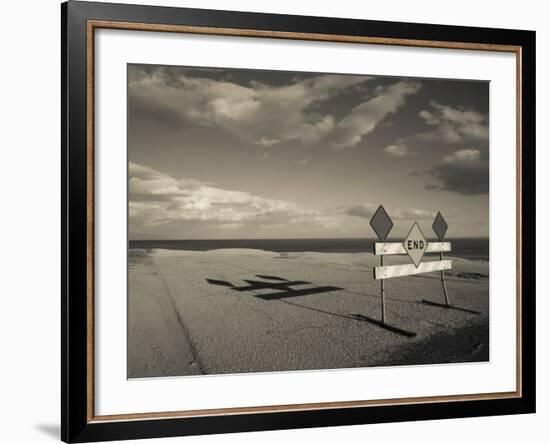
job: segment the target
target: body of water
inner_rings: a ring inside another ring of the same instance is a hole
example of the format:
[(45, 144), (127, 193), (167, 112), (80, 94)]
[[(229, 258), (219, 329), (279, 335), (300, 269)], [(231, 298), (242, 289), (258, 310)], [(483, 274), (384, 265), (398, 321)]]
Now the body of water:
[[(372, 253), (375, 240), (371, 239), (346, 238), (342, 239), (254, 239), (196, 240), (130, 240), (129, 249), (158, 249), (204, 251), (227, 248), (244, 248), (278, 252), (298, 252), (305, 251), (335, 253)], [(475, 260), (489, 260), (489, 238), (458, 238), (446, 240), (452, 243), (452, 252), (446, 255)], [(402, 239), (389, 239), (385, 242), (402, 242)]]

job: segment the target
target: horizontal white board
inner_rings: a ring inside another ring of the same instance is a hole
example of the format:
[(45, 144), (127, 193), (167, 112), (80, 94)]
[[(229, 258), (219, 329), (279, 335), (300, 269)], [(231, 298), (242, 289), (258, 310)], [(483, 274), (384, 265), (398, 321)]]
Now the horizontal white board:
[(397, 277), (444, 270), (451, 269), (452, 267), (452, 260), (442, 260), (440, 261), (421, 262), (418, 267), (413, 264), (382, 266), (374, 267), (374, 279), (385, 279)]
[[(379, 242), (374, 244), (374, 255), (394, 255), (407, 254), (404, 248), (402, 243), (381, 243)], [(451, 252), (451, 242), (429, 242), (426, 249), (425, 253)]]

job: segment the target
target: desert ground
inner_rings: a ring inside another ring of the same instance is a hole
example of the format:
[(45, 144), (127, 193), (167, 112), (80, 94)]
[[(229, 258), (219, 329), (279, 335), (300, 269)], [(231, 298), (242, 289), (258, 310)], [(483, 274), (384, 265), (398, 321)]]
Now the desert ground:
[[(489, 268), (487, 262), (453, 258), (453, 269), (446, 272), (447, 287), (453, 309), (436, 305), (444, 302), (439, 272), (386, 280), (386, 324), (380, 324), (380, 281), (373, 280), (373, 269), (380, 259), (372, 254), (303, 252), (297, 253), (278, 253), (258, 250), (228, 249), (205, 251), (183, 251), (131, 249), (129, 255), (128, 304), (128, 378), (324, 369), (482, 361), (489, 360)], [(404, 263), (410, 261), (405, 257), (386, 257), (385, 265)], [(427, 256), (423, 260), (438, 260), (437, 256)]]

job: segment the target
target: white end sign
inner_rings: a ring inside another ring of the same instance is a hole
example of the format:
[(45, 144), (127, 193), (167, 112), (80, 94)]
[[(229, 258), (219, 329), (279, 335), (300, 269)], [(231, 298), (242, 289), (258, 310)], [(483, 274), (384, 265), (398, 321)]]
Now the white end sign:
[(409, 256), (416, 267), (418, 267), (420, 264), (428, 245), (428, 243), (419, 226), (416, 222), (415, 222), (409, 233), (407, 237), (403, 242), (403, 246), (406, 252)]

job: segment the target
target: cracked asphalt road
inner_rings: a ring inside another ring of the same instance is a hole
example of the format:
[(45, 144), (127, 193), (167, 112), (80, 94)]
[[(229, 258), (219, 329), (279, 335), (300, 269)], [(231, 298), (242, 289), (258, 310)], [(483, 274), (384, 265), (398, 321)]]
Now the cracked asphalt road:
[[(193, 374), (218, 374), (436, 363), (489, 360), (488, 337), (489, 284), (487, 263), (456, 259), (447, 282), (453, 305), (469, 310), (450, 309), (423, 303), (422, 298), (438, 303), (443, 299), (438, 273), (387, 280), (386, 285), (386, 316), (390, 329), (379, 324), (380, 310), (379, 282), (372, 279), (372, 269), (377, 260), (370, 254), (324, 253), (275, 253), (256, 250), (219, 250), (203, 252), (157, 250), (132, 257), (129, 272), (129, 310), (128, 377), (166, 376)], [(406, 258), (394, 258), (393, 263), (402, 263)]]

